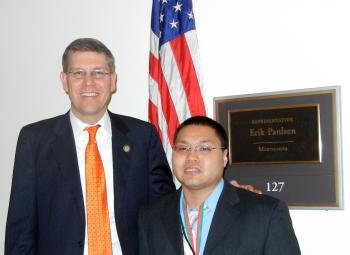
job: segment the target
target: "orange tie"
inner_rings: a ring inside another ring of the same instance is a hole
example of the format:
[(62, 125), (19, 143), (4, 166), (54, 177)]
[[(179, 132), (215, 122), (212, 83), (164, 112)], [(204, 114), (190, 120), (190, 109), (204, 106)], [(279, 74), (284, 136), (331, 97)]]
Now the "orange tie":
[(108, 210), (105, 175), (104, 174), (103, 165), (97, 145), (96, 140), (96, 133), (100, 125), (85, 128), (89, 134), (89, 141), (87, 145), (85, 154), (86, 176), (86, 200), (87, 218), (88, 240), (88, 255), (112, 255), (112, 251), (110, 229)]

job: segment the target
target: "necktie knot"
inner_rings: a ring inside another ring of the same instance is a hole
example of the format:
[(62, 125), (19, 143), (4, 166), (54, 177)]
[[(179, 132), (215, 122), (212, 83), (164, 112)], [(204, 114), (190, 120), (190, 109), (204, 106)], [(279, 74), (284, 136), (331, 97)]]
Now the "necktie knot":
[(97, 131), (100, 126), (101, 125), (94, 125), (96, 126), (86, 127), (85, 130), (88, 131), (89, 135), (89, 143), (96, 143), (96, 135)]

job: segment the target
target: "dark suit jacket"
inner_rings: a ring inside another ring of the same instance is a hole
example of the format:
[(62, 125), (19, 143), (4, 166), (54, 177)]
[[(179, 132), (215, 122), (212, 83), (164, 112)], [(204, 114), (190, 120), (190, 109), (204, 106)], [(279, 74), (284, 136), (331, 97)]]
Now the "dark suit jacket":
[[(84, 205), (74, 139), (68, 113), (61, 116), (31, 124), (22, 129), (19, 136), (16, 152), (10, 201), (6, 228), (5, 255), (25, 254), (48, 255), (83, 255), (85, 227)], [(124, 255), (138, 255), (137, 226), (137, 216), (140, 207), (161, 196), (175, 190), (170, 169), (158, 136), (153, 126), (146, 122), (124, 116), (109, 113), (112, 127), (112, 147), (113, 153), (115, 213), (117, 231)], [(127, 144), (132, 149), (126, 153), (122, 147)]]
[[(288, 209), (284, 202), (268, 196), (260, 195), (240, 189), (235, 188), (226, 182), (224, 188), (217, 205), (208, 236), (203, 255), (296, 255), (300, 254), (298, 243), (293, 229)], [(183, 255), (183, 243), (180, 225), (181, 221), (179, 210), (180, 190), (177, 192), (164, 197), (151, 206), (140, 212), (139, 223), (139, 229), (140, 255)]]

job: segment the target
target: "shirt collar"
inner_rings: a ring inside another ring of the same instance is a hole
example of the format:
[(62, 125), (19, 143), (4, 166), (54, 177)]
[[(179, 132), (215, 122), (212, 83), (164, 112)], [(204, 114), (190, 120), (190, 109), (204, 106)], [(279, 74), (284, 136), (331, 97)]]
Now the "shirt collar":
[[(204, 203), (204, 208), (208, 208), (212, 210), (215, 210), (217, 204), (221, 194), (224, 186), (224, 181), (222, 177), (221, 179), (215, 188), (205, 200)], [(181, 199), (183, 199), (184, 194), (182, 190), (181, 195)], [(193, 210), (195, 208), (189, 208), (189, 210)]]
[(100, 120), (96, 123), (92, 125), (83, 122), (75, 116), (71, 110), (70, 111), (69, 115), (72, 127), (75, 140), (79, 138), (84, 132), (85, 127), (94, 126), (98, 124), (100, 125), (98, 132), (99, 133), (101, 132), (107, 134), (108, 138), (112, 136), (111, 126), (111, 122), (110, 117), (107, 111), (105, 113)]
[(209, 209), (211, 209), (215, 210), (216, 206), (223, 189), (224, 185), (224, 181), (222, 178), (219, 183), (217, 185), (212, 193), (205, 199), (204, 204), (205, 207), (209, 207)]

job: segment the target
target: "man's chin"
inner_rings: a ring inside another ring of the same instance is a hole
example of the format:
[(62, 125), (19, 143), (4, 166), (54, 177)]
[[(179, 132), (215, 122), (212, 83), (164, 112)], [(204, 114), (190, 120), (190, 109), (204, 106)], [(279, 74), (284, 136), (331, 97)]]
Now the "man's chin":
[(202, 183), (201, 183), (197, 181), (191, 181), (189, 182), (185, 182), (181, 185), (184, 187), (189, 190), (194, 190), (192, 191), (199, 190), (203, 187)]

